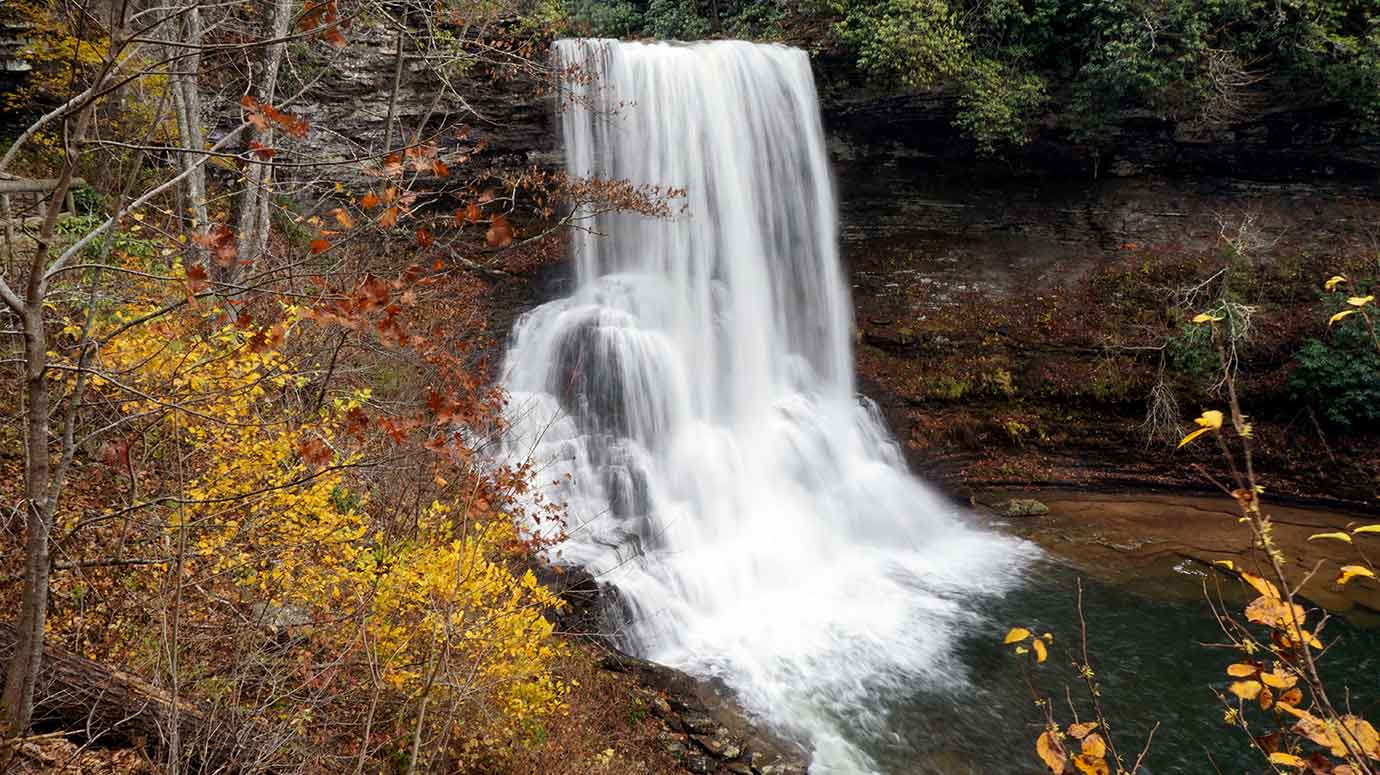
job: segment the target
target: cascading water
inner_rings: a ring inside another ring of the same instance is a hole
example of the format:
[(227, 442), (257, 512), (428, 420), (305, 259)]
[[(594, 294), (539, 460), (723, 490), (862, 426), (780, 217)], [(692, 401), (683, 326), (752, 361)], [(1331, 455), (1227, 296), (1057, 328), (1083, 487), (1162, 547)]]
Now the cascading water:
[(750, 709), (807, 739), (817, 772), (868, 772), (877, 767), (864, 750), (892, 739), (881, 697), (921, 684), (963, 681), (963, 669), (950, 652), (958, 630), (973, 623), (972, 600), (1013, 583), (1016, 545), (962, 525), (953, 509), (911, 477), (876, 412), (853, 392), (850, 303), (836, 250), (836, 210), (811, 72), (804, 52), (780, 46), (725, 42), (685, 45), (566, 39), (555, 46), (560, 66), (580, 72), (567, 78), (563, 129), (569, 174), (685, 189), (685, 208), (669, 219), (627, 214), (592, 214), (574, 243), (578, 290), (527, 314), (517, 326), (503, 372), (515, 428), (510, 452), (539, 460), (547, 498), (569, 505), (569, 537), (560, 552), (618, 587), (630, 610), (622, 631), (627, 646), (650, 659), (728, 681)]

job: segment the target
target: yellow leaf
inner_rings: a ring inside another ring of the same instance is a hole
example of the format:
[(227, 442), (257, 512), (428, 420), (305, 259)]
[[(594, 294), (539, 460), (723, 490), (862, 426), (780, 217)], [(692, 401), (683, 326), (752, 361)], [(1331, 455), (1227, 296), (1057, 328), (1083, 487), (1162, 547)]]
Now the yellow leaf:
[(1191, 320), (1195, 324), (1201, 324), (1219, 321), (1222, 320), (1222, 317), (1213, 315), (1208, 313), (1200, 313)]
[(1195, 423), (1202, 427), (1209, 428), (1215, 430), (1220, 429), (1223, 423), (1224, 417), (1222, 412), (1217, 410), (1209, 410), (1204, 412), (1200, 417), (1195, 419)]
[(1104, 741), (1100, 735), (1096, 734), (1090, 734), (1082, 740), (1082, 751), (1083, 755), (1091, 757), (1100, 758), (1104, 757), (1107, 749)]
[(1028, 629), (1017, 627), (1010, 630), (1005, 637), (1004, 644), (1008, 644), (1017, 643), (1025, 640), (1030, 637), (1031, 633)]
[(1110, 775), (1110, 770), (1105, 759), (1092, 757), (1083, 754), (1079, 754), (1073, 758), (1076, 769), (1083, 775)]
[(1059, 742), (1050, 731), (1044, 731), (1037, 740), (1036, 751), (1041, 759), (1054, 775), (1061, 775), (1064, 771), (1067, 760), (1066, 754)]
[(1341, 566), (1341, 571), (1336, 580), (1337, 585), (1344, 585), (1354, 578), (1359, 576), (1374, 579), (1376, 578), (1376, 574), (1368, 568), (1361, 566), (1353, 565)]
[(1253, 681), (1242, 681), (1234, 682), (1227, 688), (1231, 693), (1244, 700), (1255, 700), (1260, 694), (1263, 688), (1261, 683)]
[(1266, 596), (1261, 596), (1246, 607), (1245, 614), (1248, 621), (1280, 629), (1286, 629), (1303, 623), (1306, 615), (1305, 609), (1300, 604), (1287, 604), (1280, 599)]
[(1351, 735), (1352, 739), (1361, 750), (1372, 759), (1380, 760), (1380, 734), (1371, 723), (1357, 716), (1347, 715), (1341, 718), (1344, 727)]
[(1277, 752), (1270, 754), (1269, 759), (1270, 763), (1278, 765), (1301, 768), (1307, 766), (1307, 762), (1303, 759), (1297, 756), (1283, 752)]
[(1347, 303), (1355, 307), (1362, 307), (1374, 301), (1374, 294), (1361, 297), (1361, 296), (1347, 298)]
[(1047, 649), (1044, 642), (1038, 638), (1031, 641), (1036, 658), (1037, 663), (1043, 663), (1047, 658)]
[(1278, 699), (1277, 706), (1297, 706), (1302, 700), (1302, 691), (1298, 688), (1293, 688), (1283, 693)]
[(1330, 326), (1343, 319), (1358, 312), (1354, 309), (1340, 311), (1329, 318), (1328, 325)]
[(1068, 729), (1069, 736), (1080, 740), (1084, 738), (1100, 725), (1096, 722), (1084, 722), (1082, 723), (1072, 724)]
[(1234, 562), (1230, 560), (1219, 560), (1214, 562), (1215, 565), (1219, 565), (1231, 571), (1235, 571), (1236, 570)]
[(1280, 705), (1281, 709), (1295, 716), (1298, 720), (1293, 729), (1318, 745), (1327, 748), (1335, 756), (1345, 756), (1346, 748), (1334, 727), (1323, 720), (1307, 712), (1290, 706)]
[(1372, 524), (1370, 525), (1366, 525), (1352, 529), (1352, 533), (1356, 534), (1371, 533), (1380, 534), (1380, 524)]
[(1352, 539), (1349, 534), (1342, 532), (1328, 532), (1326, 533), (1320, 533), (1309, 536), (1308, 540), (1334, 540), (1351, 543)]
[(1200, 429), (1193, 431), (1182, 439), (1177, 446), (1181, 448), (1191, 442), (1199, 436), (1212, 430), (1211, 428), (1200, 428)]
[(1241, 572), (1241, 577), (1261, 595), (1272, 598), (1279, 599), (1281, 595), (1277, 587), (1270, 582), (1256, 575), (1246, 572)]
[(1241, 678), (1255, 675), (1260, 670), (1256, 666), (1248, 664), (1239, 663), (1228, 666), (1227, 673), (1229, 676)]
[(1281, 671), (1277, 666), (1274, 671), (1267, 673), (1261, 673), (1260, 680), (1267, 686), (1278, 689), (1288, 689), (1294, 687), (1298, 681), (1298, 677), (1288, 672)]
[(1347, 278), (1342, 275), (1334, 275), (1325, 282), (1324, 286), (1325, 290), (1330, 292), (1335, 290), (1337, 286), (1347, 282)]

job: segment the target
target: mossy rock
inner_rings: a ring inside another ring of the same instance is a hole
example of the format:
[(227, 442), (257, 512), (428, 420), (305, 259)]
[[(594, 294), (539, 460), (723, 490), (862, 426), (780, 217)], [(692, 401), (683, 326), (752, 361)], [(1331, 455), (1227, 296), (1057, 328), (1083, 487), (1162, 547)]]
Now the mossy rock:
[(1049, 513), (1049, 507), (1041, 501), (1033, 499), (1011, 499), (997, 505), (995, 509), (999, 515), (1007, 517), (1026, 517), (1041, 516)]

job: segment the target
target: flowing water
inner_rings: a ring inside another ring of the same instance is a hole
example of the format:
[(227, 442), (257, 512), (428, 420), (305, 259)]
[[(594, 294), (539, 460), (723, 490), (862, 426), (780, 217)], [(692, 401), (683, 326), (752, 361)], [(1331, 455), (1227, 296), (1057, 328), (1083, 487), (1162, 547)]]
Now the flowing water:
[[(573, 244), (578, 284), (573, 295), (541, 306), (518, 321), (503, 372), (515, 430), (509, 453), (538, 461), (547, 499), (567, 504), (570, 537), (560, 547), (562, 561), (581, 564), (618, 589), (627, 606), (619, 638), (641, 656), (730, 683), (750, 709), (799, 737), (812, 751), (814, 773), (1036, 772), (1029, 747), (1039, 728), (1015, 664), (998, 643), (1006, 625), (1025, 623), (1073, 634), (1072, 574), (1040, 560), (1027, 544), (972, 528), (962, 514), (911, 476), (875, 409), (855, 395), (849, 300), (836, 249), (836, 208), (808, 58), (798, 49), (733, 42), (681, 45), (567, 39), (555, 47), (564, 69), (562, 122), (569, 174), (685, 189), (670, 218), (587, 212)], [(1163, 647), (1192, 650), (1185, 633), (1213, 634), (1201, 604), (1171, 606), (1096, 587), (1089, 589), (1090, 613), (1107, 622), (1103, 679), (1126, 700), (1116, 707), (1132, 730), (1188, 707), (1205, 709), (1207, 718), (1166, 725), (1156, 773), (1209, 771), (1198, 752), (1218, 735), (1208, 684), (1221, 678), (1221, 652), (1199, 654), (1198, 669)]]
[(565, 560), (583, 564), (619, 589), (630, 608), (622, 637), (640, 655), (696, 673), (719, 675), (740, 692), (746, 705), (808, 740), (817, 772), (867, 772), (875, 766), (857, 741), (889, 733), (880, 698), (921, 682), (936, 685), (963, 682), (965, 669), (953, 656), (956, 634), (973, 624), (977, 599), (1000, 594), (1017, 578), (1020, 544), (971, 529), (946, 504), (910, 475), (876, 411), (854, 393), (851, 306), (836, 249), (836, 208), (809, 62), (799, 49), (734, 42), (681, 45), (570, 40), (557, 43), (559, 64), (581, 70), (565, 83), (563, 129), (569, 174), (681, 188), (686, 192), (671, 218), (592, 213), (574, 247), (578, 286), (573, 296), (541, 306), (518, 322), (504, 370), (519, 438), (553, 484), (546, 496), (570, 505), (570, 539), (560, 549)]

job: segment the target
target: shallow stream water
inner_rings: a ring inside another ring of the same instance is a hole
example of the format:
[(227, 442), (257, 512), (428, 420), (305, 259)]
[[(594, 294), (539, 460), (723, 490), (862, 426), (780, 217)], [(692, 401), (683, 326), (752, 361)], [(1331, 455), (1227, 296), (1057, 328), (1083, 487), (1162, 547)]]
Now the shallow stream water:
[[(1083, 579), (1089, 653), (1103, 692), (1103, 702), (1120, 744), (1138, 753), (1152, 727), (1159, 722), (1143, 771), (1152, 775), (1264, 772), (1265, 766), (1241, 733), (1223, 723), (1223, 707), (1212, 690), (1223, 690), (1227, 683), (1224, 667), (1241, 655), (1219, 646), (1225, 641), (1204, 592), (1204, 581), (1214, 601), (1219, 593), (1218, 581), (1190, 562), (1117, 585)], [(1068, 687), (1081, 714), (1087, 713), (1086, 691), (1073, 666), (1078, 653), (1077, 572), (1051, 560), (1040, 560), (1025, 568), (1021, 586), (981, 607), (985, 624), (965, 632), (954, 652), (966, 672), (964, 681), (951, 685), (917, 682), (908, 691), (876, 699), (886, 708), (890, 740), (863, 735), (860, 744), (875, 759), (880, 772), (912, 775), (967, 775), (971, 773), (1042, 773), (1032, 746), (1042, 727), (1042, 713), (1034, 706), (1018, 659), (1000, 642), (1008, 626), (1020, 625), (1056, 635), (1048, 662), (1031, 671), (1037, 689), (1056, 698), (1061, 720), (1069, 719), (1064, 687)], [(1348, 687), (1353, 710), (1371, 719), (1380, 714), (1380, 630), (1356, 628), (1338, 616), (1324, 629), (1330, 646), (1320, 663), (1325, 678), (1334, 681), (1333, 693)], [(1237, 611), (1248, 601), (1235, 582), (1222, 581), (1221, 592)]]

